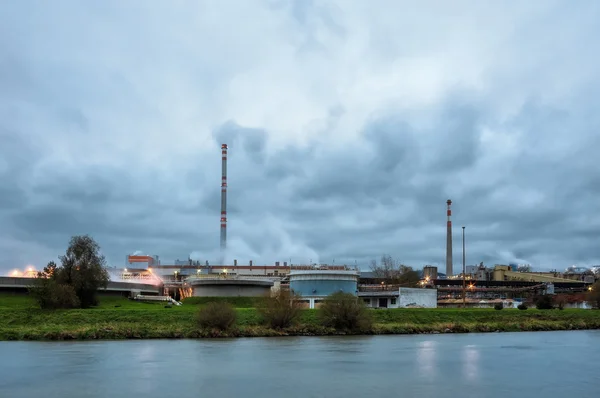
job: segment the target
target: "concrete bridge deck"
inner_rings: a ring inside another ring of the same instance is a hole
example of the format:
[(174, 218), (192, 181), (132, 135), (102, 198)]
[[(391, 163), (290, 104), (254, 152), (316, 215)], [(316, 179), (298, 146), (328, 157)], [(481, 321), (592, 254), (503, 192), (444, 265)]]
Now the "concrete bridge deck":
[[(124, 293), (129, 293), (132, 291), (136, 291), (140, 294), (155, 295), (159, 294), (162, 286), (135, 282), (126, 282), (110, 281), (106, 289), (100, 289), (99, 292)], [(4, 277), (0, 276), (0, 292), (7, 291), (17, 292), (21, 291), (25, 292), (27, 288), (33, 285), (35, 278), (9, 277)]]

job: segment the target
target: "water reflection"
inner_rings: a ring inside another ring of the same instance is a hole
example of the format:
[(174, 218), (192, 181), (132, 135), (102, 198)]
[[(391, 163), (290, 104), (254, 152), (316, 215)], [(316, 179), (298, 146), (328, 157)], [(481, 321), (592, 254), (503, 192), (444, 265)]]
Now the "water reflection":
[(436, 376), (436, 369), (435, 346), (435, 341), (427, 340), (419, 343), (417, 353), (417, 364), (419, 365), (419, 369), (422, 375), (426, 378), (431, 379)]
[[(259, 339), (43, 343), (21, 342), (0, 342), (0, 397), (88, 398), (141, 396), (148, 397), (192, 396), (261, 398), (282, 396), (288, 398), (324, 397), (334, 398), (394, 396), (411, 397), (437, 397), (441, 395), (480, 398), (530, 397), (536, 395), (552, 398), (575, 396), (579, 398), (597, 397), (600, 376), (593, 364), (585, 364), (585, 358), (600, 358), (600, 331), (565, 332), (467, 335), (389, 336), (315, 338), (281, 338)], [(513, 358), (518, 353), (518, 362)]]
[(467, 345), (464, 350), (463, 355), (463, 373), (467, 381), (472, 382), (476, 381), (478, 376), (479, 362), (479, 351), (475, 345)]

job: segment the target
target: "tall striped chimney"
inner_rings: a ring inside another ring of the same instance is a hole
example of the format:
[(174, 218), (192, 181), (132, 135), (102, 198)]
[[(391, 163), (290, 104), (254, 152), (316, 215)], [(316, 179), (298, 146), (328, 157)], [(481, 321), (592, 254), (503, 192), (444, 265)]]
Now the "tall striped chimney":
[(448, 277), (452, 276), (453, 272), (452, 251), (452, 231), (451, 210), (451, 206), (452, 202), (449, 198), (447, 201), (447, 230), (446, 263), (446, 276)]
[(226, 243), (227, 235), (226, 231), (227, 223), (227, 214), (226, 210), (227, 200), (227, 153), (228, 147), (225, 143), (221, 145), (222, 153), (222, 172), (221, 195), (221, 207), (220, 230), (220, 244), (222, 263), (223, 263), (225, 253), (227, 244)]

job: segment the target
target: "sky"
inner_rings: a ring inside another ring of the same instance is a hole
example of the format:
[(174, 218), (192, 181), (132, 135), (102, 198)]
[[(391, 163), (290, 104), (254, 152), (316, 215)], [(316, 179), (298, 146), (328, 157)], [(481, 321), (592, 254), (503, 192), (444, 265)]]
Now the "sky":
[(89, 234), (97, 241), (111, 266), (124, 267), (127, 253), (159, 255), (163, 263), (190, 258), (213, 263), (219, 259), (221, 143), (229, 145), (227, 262), (270, 264), (274, 262), (356, 264), (367, 270), (369, 262), (386, 254), (417, 269), (428, 263), (445, 268), (447, 199), (453, 200), (454, 269), (462, 265), (461, 226), (465, 226), (467, 264), (529, 263), (541, 270), (600, 264), (600, 174), (597, 161), (600, 151), (600, 54), (598, 50), (600, 3), (596, 1), (357, 1), (220, 0), (216, 1), (0, 1), (0, 274), (30, 264), (39, 268), (64, 253), (72, 235)]

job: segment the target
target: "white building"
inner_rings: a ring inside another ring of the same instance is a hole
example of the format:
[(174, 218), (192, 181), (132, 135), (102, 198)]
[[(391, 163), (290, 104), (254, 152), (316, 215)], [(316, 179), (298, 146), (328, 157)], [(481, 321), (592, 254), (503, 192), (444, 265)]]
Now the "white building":
[(399, 288), (398, 290), (384, 291), (358, 292), (358, 295), (365, 303), (368, 307), (375, 308), (437, 308), (437, 289), (409, 288)]

